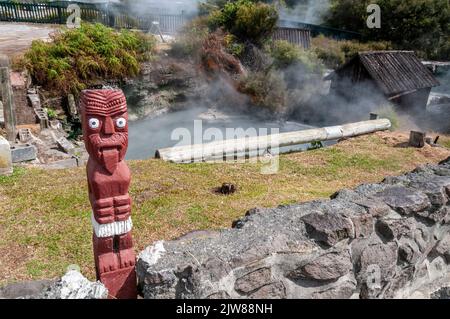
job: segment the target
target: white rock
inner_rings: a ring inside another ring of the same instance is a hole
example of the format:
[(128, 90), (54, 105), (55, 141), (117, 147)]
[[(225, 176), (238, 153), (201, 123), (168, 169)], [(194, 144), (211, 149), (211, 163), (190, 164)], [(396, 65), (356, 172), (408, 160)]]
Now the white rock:
[(10, 146), (9, 142), (4, 138), (0, 135), (0, 175), (8, 175), (12, 173), (13, 172), (12, 161)]
[(143, 260), (150, 266), (156, 264), (161, 257), (163, 256), (166, 251), (163, 245), (164, 241), (158, 241), (152, 246), (147, 247), (145, 250), (140, 253), (139, 258)]
[(46, 292), (43, 299), (105, 299), (108, 295), (108, 291), (104, 285), (99, 282), (91, 282), (87, 279), (79, 272), (76, 270), (69, 270), (54, 287)]

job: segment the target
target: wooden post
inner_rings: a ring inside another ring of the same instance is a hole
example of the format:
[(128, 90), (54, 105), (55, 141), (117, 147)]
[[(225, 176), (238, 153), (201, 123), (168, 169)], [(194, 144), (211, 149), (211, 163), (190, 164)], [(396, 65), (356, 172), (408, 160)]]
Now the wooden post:
[(413, 147), (420, 148), (424, 147), (426, 142), (425, 140), (426, 138), (426, 133), (422, 132), (414, 131), (412, 131), (411, 130), (410, 135), (409, 145)]
[(7, 133), (7, 140), (14, 143), (16, 138), (16, 119), (15, 108), (11, 83), (10, 79), (9, 68), (5, 67), (0, 67), (0, 92), (2, 97), (3, 103), (4, 118), (5, 122), (5, 126)]

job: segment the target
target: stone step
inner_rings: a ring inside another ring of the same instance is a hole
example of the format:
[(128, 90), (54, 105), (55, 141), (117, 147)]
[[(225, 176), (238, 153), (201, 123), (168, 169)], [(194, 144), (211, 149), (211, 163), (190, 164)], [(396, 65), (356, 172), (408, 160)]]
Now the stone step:
[(36, 148), (32, 145), (16, 146), (18, 145), (11, 147), (11, 151), (12, 161), (14, 163), (26, 162), (27, 161), (35, 160), (37, 156), (37, 152)]

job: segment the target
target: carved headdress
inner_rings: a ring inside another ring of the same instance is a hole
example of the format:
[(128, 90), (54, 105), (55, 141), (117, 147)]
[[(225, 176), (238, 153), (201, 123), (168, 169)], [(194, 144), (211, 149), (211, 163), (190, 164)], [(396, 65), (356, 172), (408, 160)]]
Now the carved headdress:
[(115, 90), (88, 90), (82, 91), (80, 107), (82, 112), (90, 114), (105, 116), (109, 116), (125, 112), (127, 108), (125, 96), (121, 90)]

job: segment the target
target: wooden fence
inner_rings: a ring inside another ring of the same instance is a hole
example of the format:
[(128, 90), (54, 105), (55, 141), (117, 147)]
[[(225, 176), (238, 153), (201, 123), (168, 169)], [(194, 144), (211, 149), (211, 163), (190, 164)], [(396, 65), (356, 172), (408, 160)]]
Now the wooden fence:
[(71, 13), (67, 8), (71, 3), (80, 6), (81, 20), (89, 22), (98, 22), (114, 28), (132, 28), (147, 31), (152, 27), (153, 22), (158, 22), (161, 32), (171, 34), (175, 33), (187, 22), (187, 18), (183, 13), (177, 14), (167, 14), (158, 12), (154, 14), (136, 15), (131, 16), (123, 5), (117, 4), (94, 4), (75, 2), (60, 1), (49, 3), (24, 3), (0, 2), (0, 21), (21, 22), (59, 24), (66, 24)]

